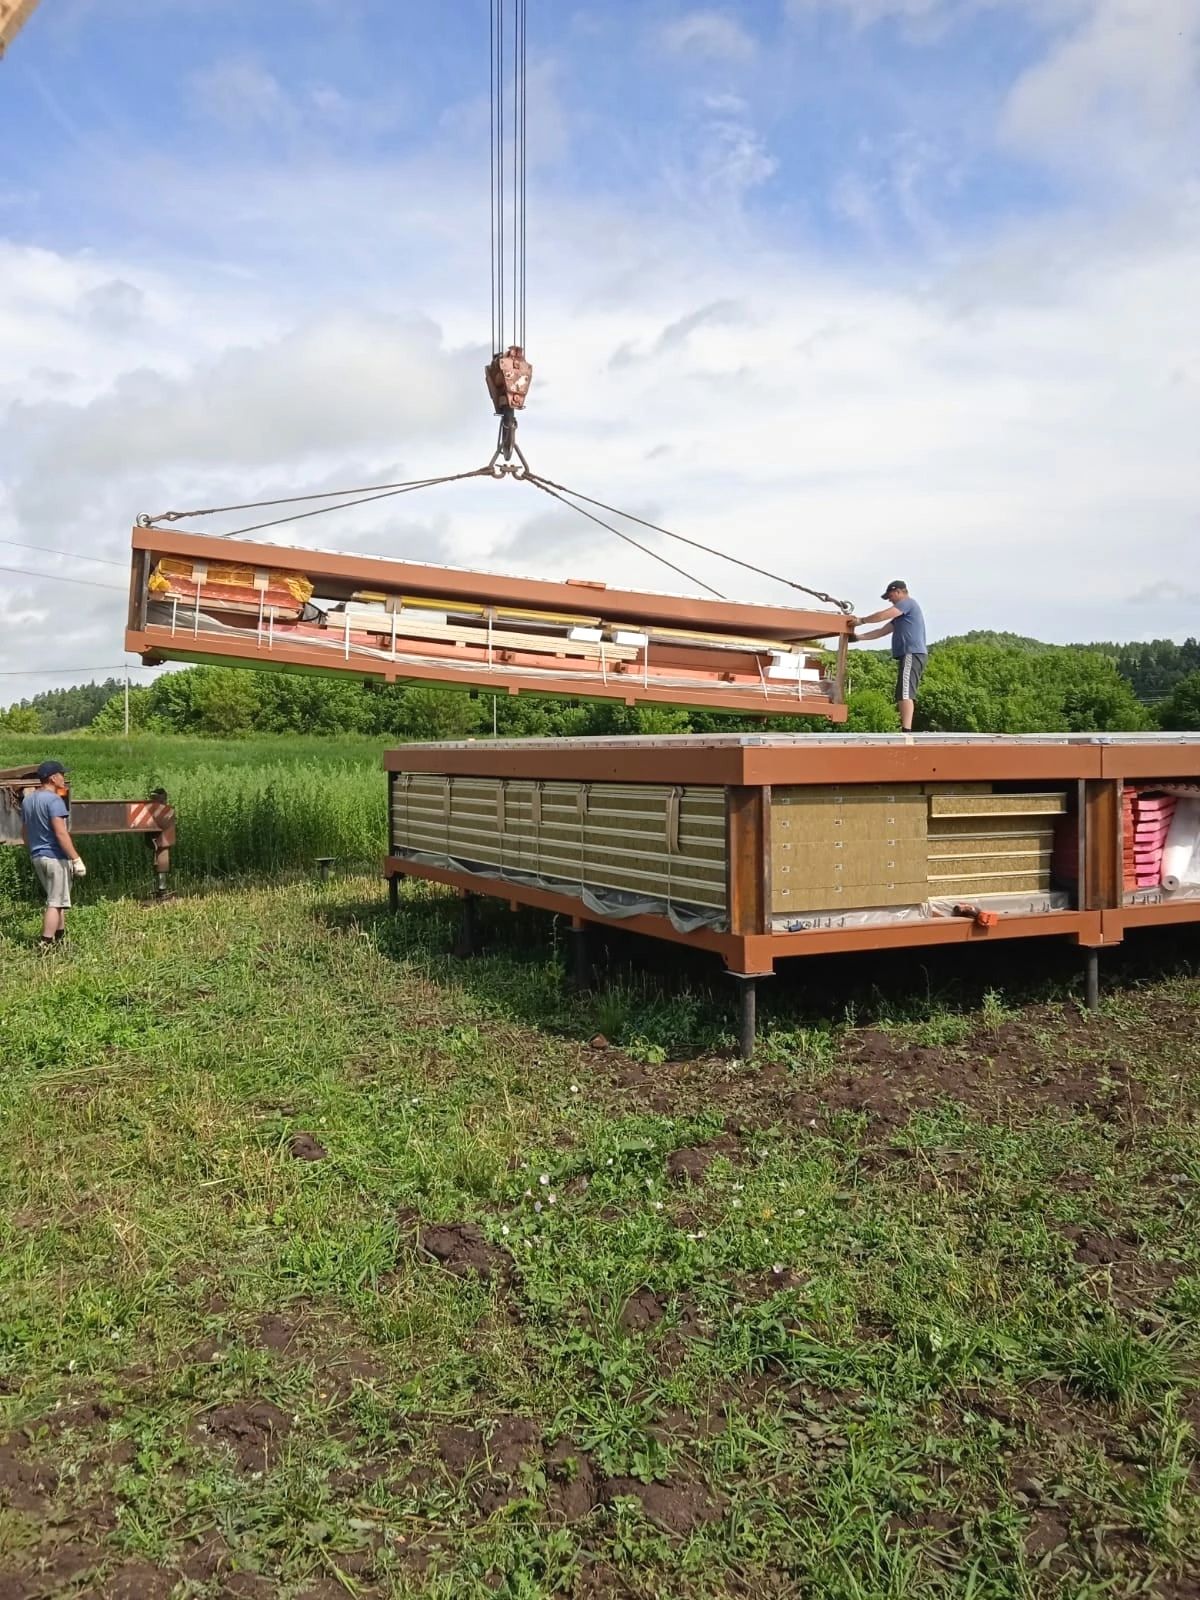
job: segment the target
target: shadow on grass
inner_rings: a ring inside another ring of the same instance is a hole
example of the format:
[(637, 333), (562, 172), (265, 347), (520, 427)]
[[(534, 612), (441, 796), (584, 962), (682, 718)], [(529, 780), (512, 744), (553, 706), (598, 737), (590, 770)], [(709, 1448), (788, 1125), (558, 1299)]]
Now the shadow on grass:
[[(568, 985), (569, 941), (565, 918), (488, 899), (477, 903), (475, 955), (457, 957), (462, 901), (434, 885), (406, 884), (398, 914), (391, 915), (382, 883), (378, 899), (349, 899), (316, 908), (325, 926), (366, 931), (383, 955), (470, 994), (485, 1012), (583, 1041), (597, 1033), (650, 1061), (733, 1048), (735, 995), (719, 959), (706, 952), (629, 933), (616, 924), (593, 928), (589, 947), (596, 979), (591, 993), (575, 996)], [(1083, 951), (1065, 940), (1045, 938), (976, 945), (818, 956), (784, 960), (759, 989), (760, 1033), (769, 1044), (771, 1034), (923, 1022), (948, 1015), (969, 1015), (997, 1003), (1014, 1008), (1047, 1003), (1083, 1005)], [(1145, 930), (1102, 954), (1102, 980), (1106, 995), (1200, 972), (1200, 928)]]

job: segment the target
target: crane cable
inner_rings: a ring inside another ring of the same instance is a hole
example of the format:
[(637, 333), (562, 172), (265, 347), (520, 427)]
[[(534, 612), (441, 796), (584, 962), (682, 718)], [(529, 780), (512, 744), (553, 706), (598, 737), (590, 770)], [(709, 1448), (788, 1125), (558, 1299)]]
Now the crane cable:
[(525, 347), (527, 299), (526, 267), (527, 245), (526, 201), (527, 191), (527, 0), (489, 0), (491, 211), (491, 325), (493, 353), (500, 353), (511, 345)]
[[(512, 345), (523, 350), (526, 342), (527, 278), (527, 0), (489, 0), (490, 96), (491, 326), (493, 352), (500, 353)], [(499, 449), (488, 465), (471, 471), (346, 490), (332, 490), (188, 511), (170, 511), (138, 518), (139, 526), (148, 527), (226, 513), (336, 500), (309, 510), (239, 527), (220, 536), (230, 539), (432, 487), (482, 477), (515, 476), (717, 598), (726, 599), (720, 591), (597, 514), (602, 512), (788, 587), (849, 614), (851, 604), (681, 534), (535, 473), (517, 450), (521, 470), (503, 464), (497, 471)]]
[[(821, 591), (817, 591), (788, 578), (716, 548), (685, 536), (630, 513), (622, 511), (595, 498), (571, 489), (535, 474), (531, 474), (530, 479), (536, 486), (565, 495), (636, 524), (670, 539), (784, 585), (849, 614), (852, 609), (850, 604)], [(575, 509), (586, 515), (577, 505)]]

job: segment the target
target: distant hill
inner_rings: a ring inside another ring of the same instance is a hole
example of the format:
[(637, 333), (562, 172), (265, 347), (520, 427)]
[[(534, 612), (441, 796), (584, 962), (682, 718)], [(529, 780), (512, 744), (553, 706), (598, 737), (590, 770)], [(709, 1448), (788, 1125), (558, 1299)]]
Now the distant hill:
[(1038, 640), (1008, 632), (985, 630), (976, 630), (950, 637), (935, 642), (939, 646), (964, 645), (981, 645), (1004, 649), (1017, 649), (1029, 651), (1044, 651), (1055, 647)]
[(102, 708), (115, 694), (123, 691), (123, 680), (110, 678), (101, 683), (96, 682), (45, 691), (16, 703), (16, 708), (36, 712), (39, 730), (46, 734), (64, 733), (89, 726)]

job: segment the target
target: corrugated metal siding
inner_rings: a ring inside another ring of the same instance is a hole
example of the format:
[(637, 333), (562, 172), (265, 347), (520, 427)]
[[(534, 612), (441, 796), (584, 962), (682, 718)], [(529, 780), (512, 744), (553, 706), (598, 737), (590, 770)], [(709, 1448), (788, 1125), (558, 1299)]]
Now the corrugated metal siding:
[(558, 882), (644, 895), (676, 904), (720, 910), (726, 909), (726, 862), (724, 790), (660, 785), (586, 784), (398, 774), (393, 785), (392, 834), (396, 849), (486, 866), (505, 874), (525, 874)]

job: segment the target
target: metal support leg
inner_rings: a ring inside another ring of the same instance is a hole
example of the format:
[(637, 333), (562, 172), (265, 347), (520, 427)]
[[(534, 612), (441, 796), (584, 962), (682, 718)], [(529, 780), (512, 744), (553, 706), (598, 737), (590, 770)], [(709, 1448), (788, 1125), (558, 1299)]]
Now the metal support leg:
[(571, 951), (570, 980), (573, 991), (578, 994), (588, 993), (592, 986), (592, 976), (589, 929), (586, 923), (578, 922), (570, 929)]
[(398, 913), (400, 904), (400, 886), (401, 878), (399, 874), (392, 874), (388, 880), (389, 911), (394, 915)]
[(475, 955), (477, 944), (478, 920), (477, 916), (478, 896), (468, 893), (462, 897), (460, 927), (454, 951), (455, 956), (461, 959), (467, 959)]
[(1099, 949), (1094, 947), (1085, 949), (1085, 993), (1087, 1010), (1094, 1013), (1099, 1010), (1100, 996)]
[(752, 975), (729, 973), (739, 992), (739, 1053), (742, 1061), (749, 1063), (754, 1057), (756, 1045), (757, 1015), (757, 978)]

